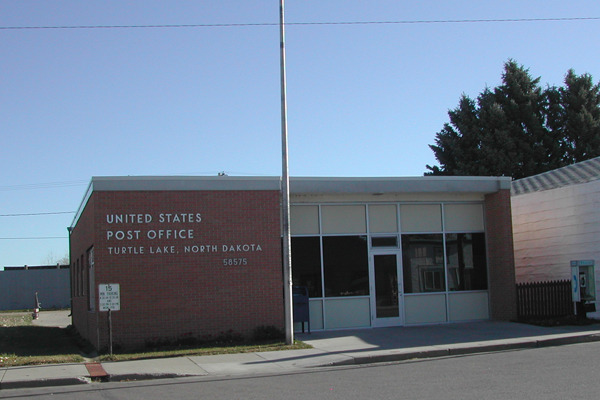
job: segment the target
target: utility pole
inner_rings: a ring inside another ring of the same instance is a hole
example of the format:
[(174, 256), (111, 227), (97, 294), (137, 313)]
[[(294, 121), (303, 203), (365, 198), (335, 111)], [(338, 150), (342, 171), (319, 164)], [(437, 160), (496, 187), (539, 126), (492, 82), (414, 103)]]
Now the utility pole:
[(284, 312), (285, 324), (286, 344), (290, 345), (294, 343), (293, 320), (293, 307), (291, 251), (290, 216), (290, 203), (288, 155), (286, 82), (285, 57), (285, 34), (284, 11), (284, 0), (280, 0), (280, 66), (281, 88), (281, 119), (282, 141), (282, 201), (283, 255), (283, 262), (284, 304)]

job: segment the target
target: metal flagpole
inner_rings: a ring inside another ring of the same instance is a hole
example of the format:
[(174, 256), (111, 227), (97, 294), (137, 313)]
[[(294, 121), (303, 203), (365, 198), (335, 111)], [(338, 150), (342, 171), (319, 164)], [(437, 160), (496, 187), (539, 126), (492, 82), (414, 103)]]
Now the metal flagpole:
[(280, 66), (281, 88), (281, 118), (282, 140), (282, 204), (283, 252), (284, 312), (285, 324), (286, 344), (290, 345), (294, 343), (293, 320), (292, 287), (291, 244), (290, 228), (289, 179), (288, 154), (287, 131), (287, 112), (286, 89), (285, 56), (285, 36), (284, 13), (284, 0), (280, 0)]

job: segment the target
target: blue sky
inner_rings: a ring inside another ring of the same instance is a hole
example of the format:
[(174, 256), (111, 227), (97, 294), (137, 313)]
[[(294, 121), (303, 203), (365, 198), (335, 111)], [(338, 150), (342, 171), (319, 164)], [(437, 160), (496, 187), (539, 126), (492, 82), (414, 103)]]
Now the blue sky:
[[(277, 25), (225, 27), (78, 29), (0, 29), (0, 170), (0, 267), (51, 263), (68, 254), (67, 231), (74, 214), (44, 214), (77, 210), (91, 176), (126, 175), (215, 175), (222, 170), (230, 175), (281, 175), (279, 68), (279, 33)], [(290, 175), (295, 176), (420, 176), (436, 160), (428, 146), (447, 120), (447, 110), (455, 107), (462, 92), (474, 97), (486, 86), (499, 85), (503, 63), (511, 58), (527, 67), (543, 84), (560, 85), (568, 69), (592, 74), (596, 83), (600, 77), (600, 20), (572, 21), (289, 25), (286, 33)], [(202, 0), (114, 0), (1, 0), (0, 27), (81, 26), (278, 23), (278, 0)], [(600, 17), (600, 1), (491, 1), (287, 0), (286, 22), (437, 21)]]

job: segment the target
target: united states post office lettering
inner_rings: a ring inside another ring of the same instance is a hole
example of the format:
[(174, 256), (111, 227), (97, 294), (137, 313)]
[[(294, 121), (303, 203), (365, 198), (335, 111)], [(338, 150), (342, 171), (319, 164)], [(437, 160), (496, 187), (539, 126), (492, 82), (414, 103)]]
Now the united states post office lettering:
[[(109, 224), (144, 224), (151, 223), (154, 219), (152, 215), (147, 213), (131, 213), (127, 214), (106, 214), (106, 222)], [(197, 223), (202, 222), (202, 217), (201, 213), (159, 213), (157, 220), (160, 223)]]
[(140, 230), (114, 231), (107, 231), (106, 239), (109, 241), (114, 240), (120, 241), (125, 240), (136, 240), (144, 237), (151, 240), (158, 239), (194, 239), (194, 229), (168, 230), (164, 230), (150, 230), (144, 233)]

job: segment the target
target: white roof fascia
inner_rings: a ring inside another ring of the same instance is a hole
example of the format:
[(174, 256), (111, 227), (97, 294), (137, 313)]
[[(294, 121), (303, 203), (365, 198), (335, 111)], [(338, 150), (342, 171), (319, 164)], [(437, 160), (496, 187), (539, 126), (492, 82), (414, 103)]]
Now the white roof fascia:
[(226, 190), (280, 190), (280, 177), (240, 177), (218, 176), (128, 176), (126, 177), (92, 177), (93, 191), (165, 191)]
[(510, 189), (512, 179), (508, 177), (484, 177), (427, 176), (423, 177), (355, 178), (312, 178), (306, 177), (290, 178), (290, 192), (294, 194), (353, 194), (364, 193), (377, 194), (400, 193), (481, 193), (485, 194), (497, 192), (502, 189)]

